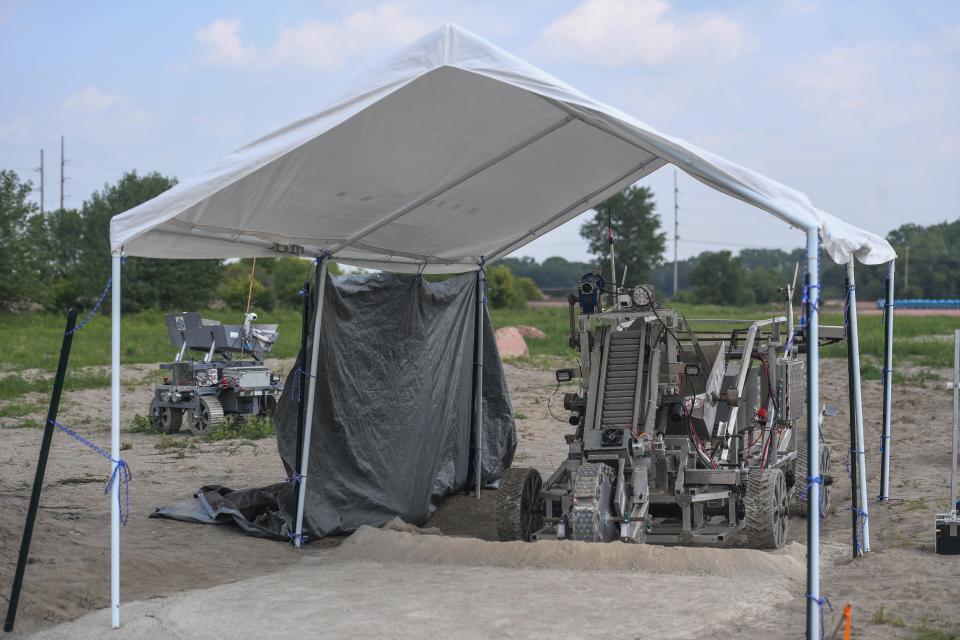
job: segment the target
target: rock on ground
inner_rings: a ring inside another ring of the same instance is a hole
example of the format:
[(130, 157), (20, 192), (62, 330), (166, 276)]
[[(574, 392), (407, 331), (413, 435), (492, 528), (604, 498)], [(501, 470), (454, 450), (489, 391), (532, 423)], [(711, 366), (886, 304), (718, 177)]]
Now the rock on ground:
[(529, 355), (529, 351), (523, 336), (517, 327), (504, 327), (497, 330), (495, 335), (500, 356), (504, 359), (525, 357)]

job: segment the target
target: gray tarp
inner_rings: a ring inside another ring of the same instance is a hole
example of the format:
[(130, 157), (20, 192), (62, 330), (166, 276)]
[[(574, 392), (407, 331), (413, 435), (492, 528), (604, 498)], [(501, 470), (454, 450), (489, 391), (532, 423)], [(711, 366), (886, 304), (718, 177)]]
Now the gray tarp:
[[(418, 525), (426, 521), (438, 499), (466, 487), (473, 474), (472, 394), (476, 299), (476, 275), (469, 274), (434, 283), (412, 276), (383, 273), (360, 277), (328, 278), (325, 296), (303, 533), (312, 538), (350, 532), (364, 524), (378, 526), (397, 516)], [(197, 522), (232, 521), (252, 535), (286, 537), (295, 514), (295, 483), (236, 492), (216, 485), (202, 488), (194, 501), (158, 511), (154, 515)], [(484, 437), (482, 475), (485, 485), (494, 485), (512, 460), (517, 440), (509, 395), (489, 317), (484, 320), (483, 409)], [(292, 473), (296, 459), (298, 392), (306, 393), (306, 377), (298, 382), (299, 359), (284, 388), (275, 419), (279, 451), (288, 475)]]

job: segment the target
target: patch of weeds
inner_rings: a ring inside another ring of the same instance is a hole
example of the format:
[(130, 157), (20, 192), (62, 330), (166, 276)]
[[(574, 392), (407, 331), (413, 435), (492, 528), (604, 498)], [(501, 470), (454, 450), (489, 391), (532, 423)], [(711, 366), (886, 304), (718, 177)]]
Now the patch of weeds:
[(922, 386), (927, 386), (927, 383), (940, 381), (940, 377), (932, 371), (928, 369), (923, 369), (907, 378), (909, 382)]
[(150, 422), (149, 418), (146, 417), (139, 414), (136, 414), (131, 421), (127, 431), (130, 433), (149, 433), (155, 430)]
[(273, 419), (269, 417), (259, 416), (248, 416), (225, 421), (214, 430), (207, 434), (206, 440), (211, 442), (224, 440), (235, 439), (256, 440), (275, 436), (275, 429)]
[(926, 621), (913, 629), (913, 638), (916, 640), (958, 640), (960, 637), (957, 633), (945, 631), (930, 627)]
[(925, 510), (928, 508), (927, 502), (925, 497), (921, 497), (914, 500), (908, 500), (904, 502), (905, 509), (910, 511)]
[(518, 412), (514, 414), (514, 418), (518, 420), (524, 420), (529, 419), (527, 415), (521, 412)]
[[(30, 380), (20, 375), (12, 374), (0, 378), (0, 399), (9, 399), (21, 396), (30, 392), (49, 393), (53, 387), (53, 378), (45, 376)], [(65, 390), (74, 390), (105, 387), (110, 386), (111, 379), (109, 373), (77, 371), (69, 371), (64, 382)]]
[(522, 462), (529, 457), (525, 450), (518, 449), (515, 453), (513, 460), (514, 463)]
[(132, 449), (133, 445), (129, 442), (121, 442), (120, 450), (123, 451)]
[(186, 439), (176, 437), (171, 435), (163, 434), (158, 437), (153, 447), (160, 450), (173, 449), (196, 448), (195, 444)]
[[(862, 363), (860, 368), (862, 380), (866, 381), (873, 380), (882, 380), (882, 371), (881, 367), (871, 363)], [(900, 384), (906, 382), (906, 379), (902, 372), (894, 370), (892, 376), (893, 384)]]
[(32, 418), (27, 418), (20, 421), (19, 426), (21, 428), (41, 429), (41, 422), (38, 421)]
[(22, 417), (30, 414), (42, 412), (45, 407), (39, 404), (34, 404), (14, 401), (9, 403), (0, 409), (0, 417)]
[(884, 605), (882, 603), (880, 607), (871, 618), (871, 623), (879, 625), (890, 625), (898, 628), (902, 628), (906, 625), (905, 621), (901, 618), (888, 615), (885, 611)]

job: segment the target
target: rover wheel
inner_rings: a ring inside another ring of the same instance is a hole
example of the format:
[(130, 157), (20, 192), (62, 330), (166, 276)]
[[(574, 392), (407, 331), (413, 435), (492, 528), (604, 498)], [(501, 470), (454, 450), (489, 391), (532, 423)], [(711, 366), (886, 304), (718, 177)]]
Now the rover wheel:
[(217, 398), (212, 396), (205, 396), (200, 399), (200, 405), (199, 412), (195, 415), (190, 423), (190, 429), (193, 434), (199, 436), (203, 436), (214, 430), (224, 422), (224, 414), (222, 406)]
[(514, 467), (504, 471), (499, 489), (496, 493), (496, 517), (498, 537), (500, 541), (530, 541), (534, 533), (542, 528), (544, 515), (541, 497), (542, 480), (538, 470), (527, 468)]
[(579, 466), (574, 474), (573, 505), (571, 513), (573, 539), (588, 542), (608, 542), (614, 538), (617, 532), (617, 524), (613, 521), (612, 502), (613, 471), (608, 465), (601, 463), (584, 463)]
[(787, 538), (788, 520), (788, 497), (784, 475), (780, 469), (752, 469), (748, 477), (746, 494), (744, 498), (746, 523), (745, 530), (748, 546), (761, 549), (780, 549), (785, 543)]
[[(806, 517), (808, 508), (806, 498), (807, 486), (809, 482), (808, 461), (808, 447), (805, 437), (798, 444), (798, 452), (794, 469), (794, 485), (791, 491), (791, 515)], [(819, 448), (820, 468), (821, 477), (831, 475), (832, 455), (832, 449), (829, 444), (821, 443)], [(820, 488), (821, 500), (821, 514), (828, 514), (831, 504), (830, 485), (822, 484)]]
[(151, 426), (154, 430), (169, 434), (174, 434), (180, 431), (182, 425), (183, 411), (179, 409), (167, 407), (158, 407), (155, 399), (151, 401), (149, 411), (149, 419)]

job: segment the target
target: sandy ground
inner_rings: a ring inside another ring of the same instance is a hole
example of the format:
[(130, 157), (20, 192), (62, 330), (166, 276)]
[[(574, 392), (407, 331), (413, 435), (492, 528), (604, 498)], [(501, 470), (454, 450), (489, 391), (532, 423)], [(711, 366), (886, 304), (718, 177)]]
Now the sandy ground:
[[(233, 617), (243, 609), (244, 636), (289, 636), (291, 623), (324, 629), (324, 637), (383, 636), (544, 637), (558, 633), (558, 624), (573, 624), (571, 637), (595, 636), (603, 627), (637, 638), (653, 627), (672, 638), (692, 637), (723, 623), (743, 638), (800, 637), (804, 618), (803, 545), (806, 520), (791, 520), (791, 538), (798, 543), (772, 557), (764, 571), (745, 572), (757, 552), (724, 549), (738, 573), (715, 568), (727, 562), (687, 553), (701, 550), (607, 546), (607, 550), (580, 552), (565, 543), (543, 558), (498, 558), (500, 545), (485, 546), (475, 541), (440, 539), (467, 546), (441, 550), (432, 535), (426, 548), (415, 534), (392, 533), (385, 539), (328, 539), (297, 552), (286, 544), (249, 538), (227, 527), (190, 525), (145, 517), (156, 507), (181, 501), (202, 484), (220, 483), (239, 488), (274, 483), (284, 474), (273, 441), (202, 443), (182, 435), (174, 440), (183, 446), (157, 449), (157, 435), (124, 432), (125, 456), (134, 472), (131, 518), (123, 533), (124, 637), (212, 637), (240, 627)], [(824, 361), (823, 400), (838, 407), (841, 415), (825, 420), (825, 436), (835, 449), (834, 511), (825, 519), (822, 590), (837, 606), (851, 600), (859, 637), (885, 638), (913, 637), (911, 630), (921, 624), (960, 633), (957, 584), (960, 558), (932, 554), (933, 513), (946, 507), (948, 497), (950, 401), (946, 371), (906, 370), (908, 382), (895, 388), (892, 502), (871, 507), (872, 553), (865, 559), (850, 561), (849, 483), (844, 480), (842, 458), (848, 444), (844, 361)], [(17, 624), (18, 635), (39, 631), (49, 638), (102, 637), (107, 611), (99, 611), (66, 626), (52, 627), (108, 605), (109, 505), (101, 490), (108, 471), (106, 462), (58, 433), (53, 447)], [(5, 609), (41, 431), (11, 428), (14, 421), (0, 417), (0, 498), (0, 605)], [(507, 365), (507, 373), (518, 421), (518, 465), (533, 466), (548, 475), (564, 455), (563, 434), (570, 428), (548, 416), (546, 400), (556, 386), (550, 369)], [(481, 497), (451, 496), (426, 525), (450, 535), (494, 539), (492, 492)], [(68, 392), (61, 419), (100, 444), (109, 442), (109, 389)], [(878, 494), (880, 407), (880, 384), (869, 380), (863, 384), (871, 497)], [(145, 410), (149, 397), (150, 366), (125, 367), (124, 424)], [(583, 565), (583, 553), (653, 553), (661, 558), (630, 556), (629, 571), (611, 571), (625, 559)], [(637, 616), (636, 599), (610, 594), (613, 584), (641, 599), (643, 615)]]

